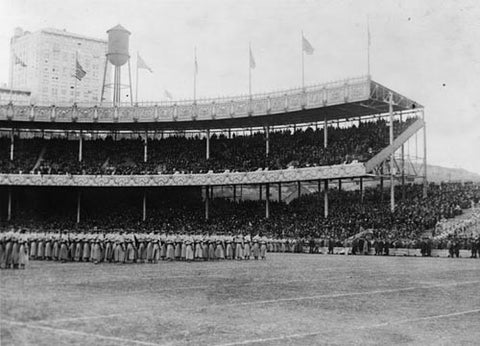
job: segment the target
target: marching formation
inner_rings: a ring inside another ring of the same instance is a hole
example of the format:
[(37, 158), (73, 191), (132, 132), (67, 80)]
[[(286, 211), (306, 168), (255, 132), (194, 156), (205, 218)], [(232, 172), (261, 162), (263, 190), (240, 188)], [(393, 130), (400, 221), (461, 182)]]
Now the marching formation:
[(231, 260), (266, 259), (267, 245), (271, 240), (259, 234), (253, 236), (241, 233), (235, 235), (231, 232), (218, 234), (166, 233), (153, 232), (149, 233), (115, 232), (106, 233), (92, 232), (73, 233), (67, 232), (28, 232), (14, 230), (0, 234), (0, 268), (24, 268), (29, 260), (49, 260), (66, 262), (119, 263), (157, 263), (162, 260), (173, 261), (192, 261)]

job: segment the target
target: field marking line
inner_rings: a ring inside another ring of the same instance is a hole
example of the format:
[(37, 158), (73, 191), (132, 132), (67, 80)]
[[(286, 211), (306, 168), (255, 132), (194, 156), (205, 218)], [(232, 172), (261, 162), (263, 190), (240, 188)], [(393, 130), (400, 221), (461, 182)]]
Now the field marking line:
[(480, 313), (480, 307), (479, 309), (475, 309), (471, 310), (438, 315), (428, 316), (417, 318), (407, 319), (401, 320), (397, 320), (381, 323), (374, 325), (356, 328), (357, 329), (363, 329), (376, 328), (391, 325), (410, 323), (423, 321), (436, 319), (445, 318), (464, 315), (478, 313)]
[(116, 337), (84, 332), (73, 330), (61, 328), (57, 328), (32, 324), (21, 322), (12, 321), (4, 320), (0, 320), (3, 323), (7, 323), (15, 325), (20, 325), (29, 328), (39, 329), (48, 331), (53, 332), (66, 334), (73, 335), (77, 335), (86, 337), (90, 337), (118, 342), (125, 343), (132, 343), (141, 345), (152, 346), (157, 346), (160, 344), (136, 340)]
[(82, 316), (76, 317), (65, 318), (48, 320), (49, 319), (32, 321), (33, 324), (55, 323), (62, 322), (76, 321), (83, 320), (100, 319), (121, 316), (139, 314), (145, 313), (153, 310), (151, 309), (144, 309), (142, 310), (130, 311), (126, 313), (116, 313), (101, 315)]
[[(242, 302), (238, 303), (209, 305), (207, 308), (220, 308), (234, 306), (240, 306), (275, 303), (279, 302), (290, 301), (325, 299), (346, 297), (355, 296), (381, 294), (415, 290), (442, 287), (456, 286), (480, 283), (480, 281), (469, 281), (467, 282), (442, 284), (425, 286), (415, 286), (403, 288), (382, 290), (359, 292), (339, 293), (304, 297), (284, 298), (260, 301)], [(100, 319), (121, 316), (126, 316), (151, 312), (153, 309), (146, 309), (129, 312), (100, 315), (85, 316), (48, 320), (39, 320), (32, 323), (49, 323), (66, 322), (80, 320)], [(182, 311), (194, 311), (198, 308), (188, 308), (186, 309), (182, 309)]]
[[(480, 313), (480, 309), (471, 310), (439, 315), (427, 316), (419, 318), (400, 320), (396, 320), (373, 325), (370, 325), (352, 328), (352, 330), (358, 330), (374, 328), (382, 327), (390, 325), (394, 325), (401, 324), (417, 322), (421, 321), (428, 320), (438, 319), (477, 313)], [(230, 343), (218, 344), (215, 346), (225, 346), (246, 345), (256, 343), (262, 343), (266, 342), (279, 341), (287, 339), (306, 338), (304, 337), (315, 336), (330, 332), (329, 330), (323, 330), (315, 332), (307, 333), (301, 333), (279, 336), (280, 337), (263, 338), (253, 339)]]
[(414, 286), (402, 288), (372, 291), (342, 293), (327, 295), (310, 296), (304, 297), (283, 298), (267, 300), (236, 303), (227, 304), (219, 305), (212, 305), (215, 306), (237, 306), (261, 304), (266, 304), (287, 301), (311, 300), (327, 298), (332, 298), (352, 296), (365, 295), (375, 294), (392, 293), (404, 291), (423, 289), (464, 285), (478, 283), (480, 283), (480, 281), (470, 281), (468, 282), (454, 283), (433, 285), (425, 286)]

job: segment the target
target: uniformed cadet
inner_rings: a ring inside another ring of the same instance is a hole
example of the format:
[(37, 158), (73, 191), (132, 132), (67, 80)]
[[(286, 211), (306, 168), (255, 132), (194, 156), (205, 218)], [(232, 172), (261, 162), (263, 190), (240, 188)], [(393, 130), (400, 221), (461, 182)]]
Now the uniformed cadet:
[(252, 241), (251, 236), (250, 234), (246, 234), (244, 237), (244, 250), (243, 248), (244, 254), (244, 259), (249, 260), (251, 256), (251, 243)]
[(193, 251), (194, 240), (190, 232), (188, 232), (188, 234), (184, 237), (184, 241), (183, 245), (185, 248), (185, 260), (188, 261), (193, 261), (194, 259), (194, 249)]
[(268, 240), (266, 236), (261, 236), (260, 239), (260, 258), (264, 260), (266, 259), (267, 245)]
[(244, 237), (242, 233), (241, 233), (234, 237), (235, 247), (235, 259), (240, 260), (242, 260), (244, 256), (243, 252), (244, 248)]
[(254, 236), (252, 240), (253, 243), (252, 248), (252, 253), (255, 260), (258, 260), (260, 253), (260, 242), (261, 238), (259, 234), (258, 234)]

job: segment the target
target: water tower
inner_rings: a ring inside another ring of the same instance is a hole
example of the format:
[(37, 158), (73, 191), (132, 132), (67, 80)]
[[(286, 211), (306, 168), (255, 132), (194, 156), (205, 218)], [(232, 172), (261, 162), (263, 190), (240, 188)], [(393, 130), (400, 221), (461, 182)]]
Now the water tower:
[[(119, 24), (107, 31), (108, 37), (108, 50), (106, 56), (104, 73), (101, 96), (101, 103), (104, 99), (104, 92), (106, 87), (113, 87), (113, 105), (119, 105), (121, 101), (121, 88), (129, 88), (130, 92), (129, 96), (131, 105), (133, 104), (132, 91), (129, 46), (129, 37), (131, 33)], [(114, 66), (114, 79), (113, 84), (106, 84), (106, 73), (109, 61)], [(128, 85), (121, 85), (121, 67), (128, 62), (128, 73), (129, 81)]]

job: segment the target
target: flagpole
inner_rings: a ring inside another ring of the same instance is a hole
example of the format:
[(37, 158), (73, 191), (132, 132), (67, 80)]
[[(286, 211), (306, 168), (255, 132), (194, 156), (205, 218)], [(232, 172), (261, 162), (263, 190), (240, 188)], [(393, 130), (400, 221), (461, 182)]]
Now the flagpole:
[(371, 39), (369, 23), (369, 18), (367, 14), (367, 73), (370, 78), (370, 51)]
[(303, 33), (303, 29), (301, 32), (302, 38), (301, 42), (302, 60), (302, 91), (305, 91), (304, 72), (304, 55), (303, 40), (304, 38)]
[(76, 51), (75, 60), (75, 72), (74, 76), (75, 80), (74, 89), (74, 104), (76, 104), (77, 92), (77, 78), (78, 80), (76, 73), (77, 69), (78, 57), (78, 51)]
[(138, 104), (138, 92), (139, 76), (139, 70), (138, 63), (139, 53), (137, 50), (137, 59), (136, 76), (136, 88), (135, 99), (135, 103)]
[(12, 49), (11, 51), (11, 57), (10, 61), (11, 65), (10, 72), (10, 88), (9, 97), (9, 101), (12, 102), (13, 92), (13, 81), (14, 69), (16, 65), (17, 64), (13, 61), (14, 59), (14, 54)]
[(252, 71), (251, 61), (252, 57), (251, 59), (252, 54), (251, 49), (251, 44), (249, 41), (249, 96), (250, 100), (252, 98), (251, 83), (251, 69)]
[(196, 84), (197, 66), (197, 62), (196, 45), (194, 48), (194, 83), (193, 98), (194, 104), (196, 101)]

